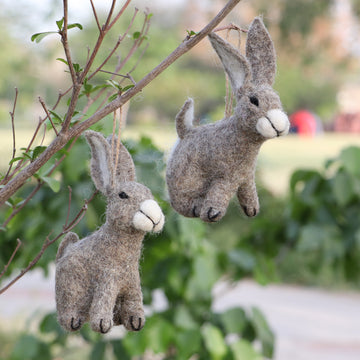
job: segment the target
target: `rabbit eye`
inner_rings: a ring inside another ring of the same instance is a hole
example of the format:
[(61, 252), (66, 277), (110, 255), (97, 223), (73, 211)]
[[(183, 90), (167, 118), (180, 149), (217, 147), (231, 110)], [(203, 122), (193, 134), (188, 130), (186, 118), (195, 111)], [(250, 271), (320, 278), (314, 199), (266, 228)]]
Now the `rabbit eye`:
[(120, 192), (122, 193), (119, 193), (119, 197), (122, 199), (126, 199), (130, 197), (124, 192)]
[(257, 97), (255, 96), (250, 96), (249, 99), (252, 104), (258, 107), (259, 105), (259, 101)]

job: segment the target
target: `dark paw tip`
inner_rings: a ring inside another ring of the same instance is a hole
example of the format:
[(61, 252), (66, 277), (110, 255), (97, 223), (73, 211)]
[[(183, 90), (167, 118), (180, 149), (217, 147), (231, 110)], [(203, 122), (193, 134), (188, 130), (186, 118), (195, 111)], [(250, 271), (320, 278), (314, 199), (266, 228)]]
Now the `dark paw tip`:
[(81, 324), (81, 319), (79, 319), (77, 325), (74, 325), (74, 318), (72, 318), (71, 321), (71, 329), (74, 331), (78, 330), (79, 328), (80, 330)]
[(130, 323), (131, 327), (134, 331), (138, 331), (141, 330), (142, 326), (142, 320), (141, 318), (137, 318), (139, 319), (138, 327), (135, 327), (133, 321), (134, 317), (132, 315), (130, 318)]
[(192, 209), (192, 213), (193, 217), (198, 217), (201, 215), (197, 212), (197, 208), (195, 205)]
[(249, 217), (253, 217), (257, 215), (258, 212), (256, 208), (253, 208), (251, 212), (246, 206), (243, 206), (244, 213)]
[(110, 329), (110, 327), (106, 329), (104, 329), (103, 324), (103, 319), (101, 319), (100, 322), (100, 331), (102, 334), (106, 334)]
[(213, 215), (212, 213), (213, 209), (214, 208), (210, 207), (207, 214), (208, 218), (210, 222), (215, 222), (217, 218), (218, 218), (221, 213), (220, 211), (216, 212)]

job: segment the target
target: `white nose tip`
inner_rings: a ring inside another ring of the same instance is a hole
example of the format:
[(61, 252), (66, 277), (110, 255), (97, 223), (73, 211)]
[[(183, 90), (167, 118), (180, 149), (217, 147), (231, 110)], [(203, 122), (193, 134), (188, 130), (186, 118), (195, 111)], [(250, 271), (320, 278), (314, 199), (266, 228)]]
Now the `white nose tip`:
[(148, 232), (152, 231), (157, 232), (161, 231), (163, 227), (165, 219), (161, 209), (155, 200), (144, 200), (140, 205), (140, 210), (136, 212), (133, 219), (133, 223), (134, 227), (140, 230)]
[(262, 117), (257, 121), (256, 128), (259, 133), (266, 138), (272, 138), (285, 135), (288, 133), (290, 125), (289, 120), (286, 114), (282, 110), (278, 109), (273, 109), (268, 111), (265, 117)]

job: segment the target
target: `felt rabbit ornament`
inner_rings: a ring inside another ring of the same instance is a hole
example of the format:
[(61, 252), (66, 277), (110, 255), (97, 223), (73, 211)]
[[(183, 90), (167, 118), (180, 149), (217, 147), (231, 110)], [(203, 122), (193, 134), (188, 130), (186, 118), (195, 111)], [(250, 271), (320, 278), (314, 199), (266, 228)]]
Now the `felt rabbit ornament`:
[(257, 215), (259, 211), (259, 204), (255, 181), (256, 159), (260, 148), (265, 140), (286, 135), (289, 129), (289, 120), (284, 112), (278, 95), (272, 88), (276, 71), (276, 58), (274, 46), (269, 34), (260, 18), (255, 18), (249, 28), (246, 45), (246, 57), (231, 45), (214, 33), (209, 34), (210, 41), (220, 59), (229, 78), (237, 103), (233, 115), (211, 124), (193, 127), (194, 112), (192, 99), (187, 100), (176, 117), (176, 127), (179, 138), (173, 149), (168, 161), (166, 176), (171, 205), (177, 212), (187, 217), (198, 217), (207, 222), (216, 222), (224, 216), (231, 198), (235, 193), (246, 215), (250, 217)]
[[(113, 325), (123, 324), (128, 331), (139, 331), (144, 325), (145, 321), (139, 272), (139, 260), (141, 253), (143, 239), (146, 232), (159, 232), (164, 224), (164, 215), (147, 187), (136, 182), (134, 162), (126, 149), (120, 142), (118, 156), (113, 155), (111, 150), (112, 138), (105, 139), (101, 134), (93, 131), (86, 131), (85, 137), (91, 149), (91, 176), (96, 187), (107, 199), (106, 222), (95, 232), (80, 240), (76, 233), (69, 232), (60, 244), (56, 258), (56, 304), (58, 315), (58, 320), (62, 327), (68, 331), (77, 331), (88, 321), (95, 332), (107, 333)], [(118, 159), (117, 166), (114, 165), (114, 159)], [(113, 143), (118, 143), (115, 137)]]

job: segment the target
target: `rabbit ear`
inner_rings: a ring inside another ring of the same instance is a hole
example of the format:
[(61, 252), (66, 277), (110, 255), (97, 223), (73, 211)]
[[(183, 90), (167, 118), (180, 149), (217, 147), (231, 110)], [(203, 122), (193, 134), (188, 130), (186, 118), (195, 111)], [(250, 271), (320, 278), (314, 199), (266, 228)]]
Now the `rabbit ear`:
[(111, 185), (112, 163), (110, 156), (110, 152), (111, 150), (109, 144), (101, 134), (91, 130), (87, 130), (84, 134), (87, 141), (91, 149), (91, 153), (92, 155), (90, 164), (91, 176), (96, 187), (100, 191), (105, 195)]
[[(118, 182), (132, 181), (136, 181), (136, 175), (135, 166), (132, 158), (125, 146), (120, 142), (119, 147), (119, 151), (117, 159), (117, 163), (116, 167), (115, 181)], [(113, 149), (113, 156), (112, 163), (115, 164), (116, 160), (116, 155), (118, 144), (118, 138), (111, 135), (106, 139), (111, 149)]]
[(251, 65), (253, 83), (265, 83), (272, 85), (274, 81), (276, 72), (276, 55), (274, 45), (268, 32), (260, 17), (256, 17), (251, 24), (248, 32), (246, 46), (246, 56)]
[(214, 49), (218, 55), (230, 80), (233, 91), (235, 93), (245, 84), (249, 82), (250, 78), (250, 70), (248, 62), (240, 53), (237, 49), (236, 49), (230, 44), (214, 33), (210, 33), (208, 36), (212, 45)]

